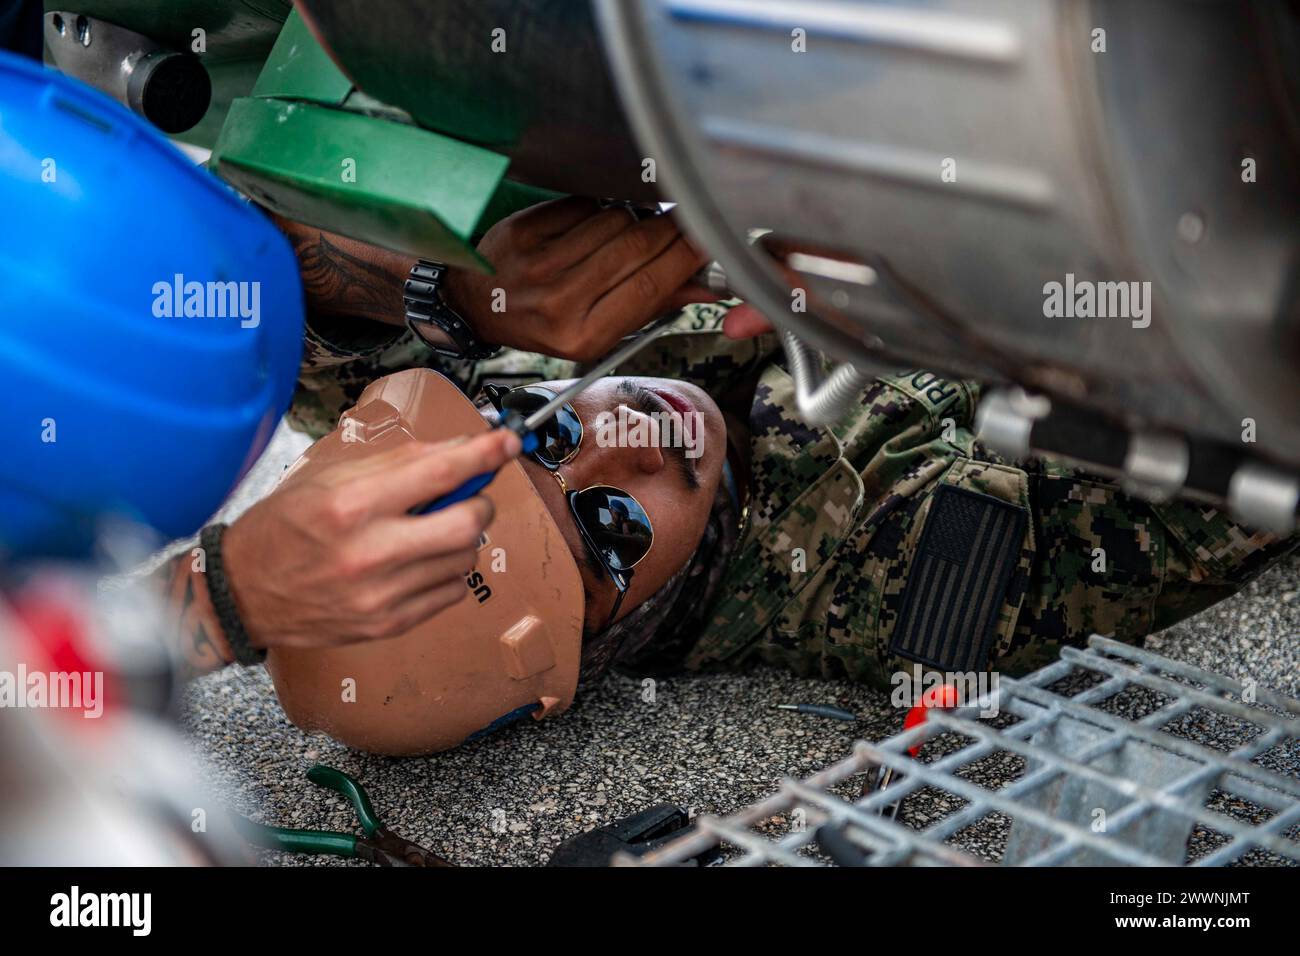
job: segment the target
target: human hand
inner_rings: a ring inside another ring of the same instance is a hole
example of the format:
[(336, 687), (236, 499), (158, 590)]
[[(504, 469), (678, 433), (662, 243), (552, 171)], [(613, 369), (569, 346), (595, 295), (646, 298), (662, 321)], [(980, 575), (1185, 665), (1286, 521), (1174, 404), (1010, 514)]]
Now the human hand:
[(584, 362), (598, 358), (659, 314), (693, 303), (715, 301), (719, 296), (689, 280), (709, 260), (693, 248), (670, 217), (662, 214), (638, 221), (624, 208), (600, 209), (594, 200), (572, 197), (539, 204), (517, 213), (491, 227), (478, 249), (494, 266), (495, 275), (484, 275), (461, 269), (449, 269), (443, 288), (444, 301), (461, 314), (482, 341)]
[(483, 472), (499, 468), (520, 452), (519, 437), (505, 429), (467, 440), (435, 444), (412, 442), (360, 460), (339, 462), (262, 500), (226, 530), (223, 545), (224, 566), (243, 624), (254, 646), (323, 647), (398, 636), (468, 594), (464, 576), (474, 565), (477, 542), (494, 515), (490, 500), (480, 495), (431, 514), (412, 516), (410, 511)]

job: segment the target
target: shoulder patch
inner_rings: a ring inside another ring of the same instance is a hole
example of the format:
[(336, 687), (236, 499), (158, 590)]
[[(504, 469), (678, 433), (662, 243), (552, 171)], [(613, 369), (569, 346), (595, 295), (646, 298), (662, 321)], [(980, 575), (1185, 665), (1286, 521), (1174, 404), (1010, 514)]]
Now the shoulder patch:
[(911, 370), (878, 378), (903, 392), (920, 404), (935, 418), (951, 416), (960, 424), (970, 420), (973, 413), (973, 403), (969, 385), (959, 380), (945, 379), (931, 372), (922, 370)]

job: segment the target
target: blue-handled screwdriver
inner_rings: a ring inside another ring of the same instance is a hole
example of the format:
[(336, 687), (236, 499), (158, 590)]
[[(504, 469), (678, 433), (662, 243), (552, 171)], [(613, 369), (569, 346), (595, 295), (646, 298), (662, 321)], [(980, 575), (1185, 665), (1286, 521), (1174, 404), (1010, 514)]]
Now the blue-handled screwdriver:
[[(670, 327), (665, 322), (646, 331), (600, 362), (574, 383), (527, 417), (511, 410), (501, 416), (494, 427), (510, 429), (520, 436), (524, 455), (535, 451), (539, 444), (536, 430), (559, 410), (562, 406), (571, 401), (602, 377), (629, 359)], [(496, 475), (496, 470), (478, 474), (451, 491), (424, 505), (412, 509), (411, 514), (428, 514), (473, 497), (489, 485)]]

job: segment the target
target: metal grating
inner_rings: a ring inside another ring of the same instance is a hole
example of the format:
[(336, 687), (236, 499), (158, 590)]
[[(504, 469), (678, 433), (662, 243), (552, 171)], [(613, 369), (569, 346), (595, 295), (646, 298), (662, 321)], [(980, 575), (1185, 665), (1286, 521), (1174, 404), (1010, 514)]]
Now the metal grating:
[[(692, 832), (640, 858), (622, 854), (613, 861), (622, 865), (677, 865), (712, 847), (722, 847), (728, 865), (1049, 865), (1215, 866), (1234, 862), (1300, 865), (1300, 702), (1096, 635), (1086, 649), (1066, 648), (1058, 662), (1020, 679), (1002, 678), (984, 701), (950, 711), (931, 711), (925, 723), (878, 743), (857, 741), (850, 756), (801, 781), (786, 778), (773, 795), (725, 818), (701, 814)], [(904, 775), (886, 790), (875, 790), (874, 777), (884, 766)], [(901, 799), (897, 820), (878, 811)], [(926, 741), (920, 760), (909, 757), (909, 748)], [(927, 813), (908, 812), (923, 803)]]

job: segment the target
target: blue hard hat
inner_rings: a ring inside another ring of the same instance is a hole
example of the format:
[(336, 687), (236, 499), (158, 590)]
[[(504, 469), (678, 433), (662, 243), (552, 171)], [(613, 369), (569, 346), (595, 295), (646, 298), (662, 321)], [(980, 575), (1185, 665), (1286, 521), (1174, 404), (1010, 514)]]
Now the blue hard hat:
[(191, 534), (209, 517), (261, 453), (290, 401), (302, 351), (303, 303), (297, 263), (287, 240), (264, 215), (190, 160), (141, 119), (91, 88), (31, 61), (0, 52), (0, 403), (0, 556), (85, 555), (104, 514), (122, 514), (172, 538)]

